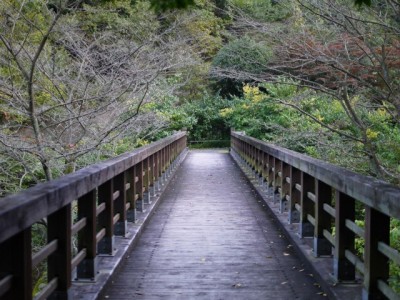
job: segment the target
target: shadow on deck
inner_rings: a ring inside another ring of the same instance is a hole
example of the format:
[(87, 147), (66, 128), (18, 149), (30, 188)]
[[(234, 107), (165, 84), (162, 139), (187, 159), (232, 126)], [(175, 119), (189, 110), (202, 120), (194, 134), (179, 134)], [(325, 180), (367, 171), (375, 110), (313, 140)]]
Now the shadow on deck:
[(321, 290), (312, 273), (303, 263), (296, 253), (293, 246), (281, 231), (275, 218), (228, 153), (222, 150), (190, 151), (161, 198), (161, 201), (143, 232), (132, 252), (125, 257), (118, 272), (114, 275), (100, 295), (99, 299), (314, 299), (323, 298), (327, 295)]

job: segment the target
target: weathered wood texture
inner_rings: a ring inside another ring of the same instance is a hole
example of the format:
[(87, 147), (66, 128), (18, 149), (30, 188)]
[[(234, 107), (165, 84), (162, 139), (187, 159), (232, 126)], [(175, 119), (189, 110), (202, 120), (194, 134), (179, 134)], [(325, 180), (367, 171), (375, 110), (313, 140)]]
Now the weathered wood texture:
[[(240, 156), (254, 171), (264, 167), (268, 171), (263, 174), (255, 174), (262, 177), (261, 181), (267, 181), (269, 186), (273, 186), (276, 193), (280, 194), (281, 207), (288, 207), (290, 223), (299, 223), (299, 237), (313, 237), (313, 252), (316, 257), (329, 255), (333, 255), (333, 268), (332, 272), (337, 282), (346, 281), (354, 281), (356, 277), (356, 268), (363, 276), (363, 299), (396, 299), (400, 297), (388, 286), (389, 272), (389, 260), (399, 265), (400, 256), (398, 251), (390, 247), (389, 235), (391, 218), (400, 219), (400, 188), (370, 177), (364, 176), (319, 160), (249, 137), (239, 132), (231, 132), (231, 148), (234, 154)], [(355, 252), (355, 238), (359, 238), (365, 242), (363, 257)], [(365, 216), (360, 219), (356, 220), (355, 208), (357, 203), (365, 208)], [(261, 150), (264, 154), (264, 159), (260, 161), (254, 159)], [(364, 229), (358, 226), (356, 221), (362, 221), (365, 225)], [(286, 172), (286, 166), (290, 166), (290, 172)], [(290, 183), (290, 191), (284, 181)], [(267, 164), (260, 166), (256, 164)], [(289, 201), (289, 205), (284, 204)]]
[[(101, 163), (85, 168), (56, 180), (38, 185), (20, 193), (0, 200), (0, 299), (32, 299), (32, 267), (47, 259), (48, 279), (49, 283), (37, 297), (43, 299), (70, 299), (71, 273), (77, 268), (76, 275), (77, 279), (94, 280), (97, 273), (97, 254), (112, 255), (114, 250), (113, 244), (115, 235), (125, 236), (127, 221), (135, 221), (136, 199), (141, 200), (143, 193), (149, 186), (137, 185), (145, 180), (152, 184), (159, 178), (154, 178), (154, 160), (161, 161), (160, 169), (167, 171), (168, 166), (186, 147), (186, 132), (181, 132), (174, 135)], [(47, 220), (47, 229), (48, 245), (32, 256), (31, 249), (31, 225), (43, 219)], [(73, 257), (71, 244), (73, 235), (77, 235), (77, 254)], [(135, 171), (142, 170), (142, 162), (152, 162), (151, 166), (139, 174)], [(72, 211), (76, 206), (78, 210), (77, 218), (73, 224)]]
[(253, 191), (247, 180), (226, 151), (199, 150), (190, 152), (181, 166), (170, 185), (162, 196), (160, 205), (145, 229), (137, 245), (126, 260), (120, 271), (112, 280), (100, 299), (126, 300), (131, 299), (268, 299), (326, 299), (309, 271), (298, 258), (292, 246), (278, 228), (269, 212)]

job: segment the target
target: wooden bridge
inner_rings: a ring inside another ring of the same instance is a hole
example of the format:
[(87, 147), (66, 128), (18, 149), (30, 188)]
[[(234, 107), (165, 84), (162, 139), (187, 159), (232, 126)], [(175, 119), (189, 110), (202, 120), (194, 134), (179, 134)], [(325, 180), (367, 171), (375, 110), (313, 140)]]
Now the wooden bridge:
[[(0, 200), (0, 299), (244, 299), (316, 299), (327, 297), (334, 299), (399, 299), (399, 295), (391, 288), (389, 264), (400, 266), (400, 254), (390, 246), (390, 219), (400, 219), (400, 189), (381, 181), (366, 177), (285, 149), (270, 145), (237, 132), (232, 132), (230, 151), (187, 151), (186, 134), (181, 132), (172, 136), (100, 164), (93, 165), (57, 180), (39, 185), (23, 192)], [(47, 245), (32, 254), (31, 226), (44, 218), (47, 224)], [(48, 284), (36, 295), (32, 295), (32, 269), (40, 264), (47, 265)], [(364, 244), (362, 253), (356, 253), (355, 242)], [(356, 207), (365, 209), (365, 214), (356, 214)], [(357, 226), (358, 221), (363, 221), (364, 227)]]

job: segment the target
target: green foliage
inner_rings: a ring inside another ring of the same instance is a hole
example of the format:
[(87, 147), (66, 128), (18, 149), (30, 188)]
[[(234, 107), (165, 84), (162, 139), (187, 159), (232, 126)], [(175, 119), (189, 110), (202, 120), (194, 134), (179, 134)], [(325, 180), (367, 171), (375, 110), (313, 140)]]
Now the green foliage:
[(196, 41), (195, 46), (195, 50), (203, 59), (208, 60), (215, 56), (215, 55), (222, 46), (222, 36), (224, 25), (225, 24), (224, 20), (218, 17), (211, 11), (207, 9), (197, 9), (192, 12), (195, 16), (193, 16), (191, 21), (186, 24), (185, 28), (188, 34), (190, 39)]
[[(374, 171), (366, 154), (366, 146), (356, 139), (361, 139), (362, 133), (349, 119), (347, 114), (339, 100), (312, 92), (310, 90), (296, 88), (295, 83), (281, 79), (283, 83), (267, 84), (256, 86), (244, 85), (244, 97), (234, 97), (220, 113), (229, 126), (244, 131), (251, 136), (265, 140), (296, 151), (308, 154), (315, 157), (353, 170), (365, 174), (374, 175)], [(359, 114), (363, 116), (363, 122), (368, 125), (366, 135), (377, 150), (378, 155), (386, 169), (394, 174), (400, 174), (398, 168), (400, 161), (399, 151), (397, 146), (400, 142), (400, 128), (397, 124), (393, 124), (387, 112), (383, 108), (373, 109), (363, 105), (358, 105), (354, 99), (355, 108)], [(388, 145), (393, 145), (389, 149)]]
[(272, 56), (272, 52), (266, 44), (262, 42), (258, 42), (246, 35), (245, 37), (234, 40), (230, 42), (221, 49), (214, 58), (212, 63), (214, 67), (218, 67), (239, 70), (251, 73), (258, 74), (262, 72)]
[(229, 128), (219, 113), (220, 109), (226, 106), (227, 101), (218, 96), (211, 96), (206, 94), (201, 98), (196, 100), (186, 101), (182, 103), (178, 103), (178, 99), (173, 97), (168, 97), (156, 107), (158, 114), (164, 118), (169, 125), (166, 131), (179, 130), (185, 127), (188, 131), (190, 141), (213, 140), (225, 140), (229, 139), (230, 130)]
[(366, 4), (364, 5), (371, 6), (372, 1), (370, 0), (355, 0), (355, 4), (360, 6)]
[(114, 34), (123, 36), (128, 34), (133, 37), (137, 41), (142, 41), (147, 39), (154, 35), (159, 28), (160, 25), (155, 12), (151, 11), (149, 2), (143, 0), (137, 1), (133, 4), (130, 0), (120, 0), (120, 1), (100, 3), (95, 7), (85, 4), (84, 9), (71, 16), (71, 22), (74, 22), (75, 17), (79, 17), (79, 26), (90, 34), (106, 30), (110, 30)]
[[(400, 251), (400, 220), (398, 220), (392, 219), (391, 223), (390, 240), (391, 247), (392, 247)], [(391, 262), (390, 265), (390, 277), (389, 282), (391, 287), (399, 294), (400, 294), (400, 266), (395, 264), (396, 263)]]
[(187, 8), (189, 6), (194, 5), (195, 1), (193, 0), (150, 0), (152, 7), (157, 11), (165, 11), (165, 10), (178, 8), (179, 9)]
[[(47, 229), (44, 223), (37, 223), (32, 225), (32, 244), (33, 250), (32, 248), (33, 254), (37, 252), (47, 244)], [(33, 269), (33, 280), (34, 284), (33, 289), (33, 295), (36, 295), (43, 287), (47, 285), (47, 273), (46, 262), (43, 262)]]
[[(253, 74), (259, 74), (263, 72), (266, 66), (271, 59), (272, 53), (270, 49), (266, 43), (257, 41), (248, 36), (246, 36), (241, 38), (233, 40), (220, 49), (213, 59), (212, 66), (214, 68), (228, 69), (233, 73), (237, 72), (238, 76), (242, 72)], [(226, 78), (224, 79), (219, 79), (216, 84), (217, 89), (222, 96), (237, 95), (241, 95), (240, 88), (243, 81), (240, 77), (236, 79)]]
[(230, 3), (241, 10), (253, 19), (260, 21), (267, 21), (271, 22), (284, 20), (289, 16), (287, 8), (283, 5), (281, 5), (278, 1), (264, 0), (230, 0)]

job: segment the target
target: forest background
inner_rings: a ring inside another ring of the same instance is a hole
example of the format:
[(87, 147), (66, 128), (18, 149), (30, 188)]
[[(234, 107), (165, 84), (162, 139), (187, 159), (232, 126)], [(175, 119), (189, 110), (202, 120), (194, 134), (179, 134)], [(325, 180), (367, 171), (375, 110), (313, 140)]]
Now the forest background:
[[(19, 191), (42, 181), (50, 180), (91, 164), (117, 155), (165, 136), (176, 130), (187, 128), (190, 141), (229, 139), (230, 128), (245, 131), (248, 135), (399, 185), (400, 181), (400, 2), (396, 0), (378, 0), (366, 5), (355, 5), (354, 1), (302, 0), (202, 0), (188, 1), (102, 0), (5, 0), (0, 2), (0, 197)], [(400, 231), (398, 222), (392, 221), (392, 244), (399, 249)], [(399, 287), (399, 270), (392, 269), (392, 285)], [(175, 4), (192, 4), (184, 10), (173, 10)], [(38, 245), (42, 241), (38, 233)], [(43, 277), (39, 270), (37, 278)]]

